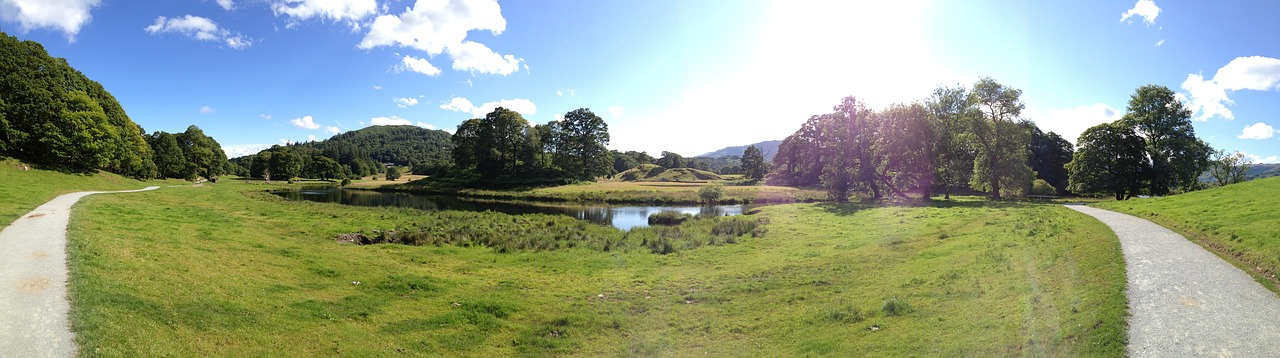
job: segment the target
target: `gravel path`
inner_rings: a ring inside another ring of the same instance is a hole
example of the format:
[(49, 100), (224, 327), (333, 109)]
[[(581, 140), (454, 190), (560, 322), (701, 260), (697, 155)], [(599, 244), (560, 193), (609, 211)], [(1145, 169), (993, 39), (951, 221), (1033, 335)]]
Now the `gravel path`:
[[(66, 232), (71, 208), (81, 197), (105, 192), (78, 192), (59, 196), (13, 222), (10, 226), (0, 231), (0, 357), (70, 357), (76, 353), (68, 317)], [(153, 190), (159, 187), (152, 186), (139, 190), (109, 192), (114, 193)]]
[(1069, 205), (1070, 208), (1095, 217), (1112, 228), (1119, 237), (1126, 262), (1129, 305), (1129, 338), (1128, 354), (1133, 357), (1280, 357), (1280, 298), (1257, 283), (1247, 274), (1178, 234), (1144, 219), (1092, 207)]

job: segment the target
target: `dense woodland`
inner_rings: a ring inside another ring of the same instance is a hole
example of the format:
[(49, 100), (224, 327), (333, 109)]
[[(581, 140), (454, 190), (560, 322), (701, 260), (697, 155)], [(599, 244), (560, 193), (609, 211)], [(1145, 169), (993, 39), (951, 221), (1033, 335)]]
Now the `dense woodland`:
[(161, 132), (149, 135), (130, 119), (116, 99), (101, 85), (70, 66), (65, 59), (50, 56), (39, 42), (22, 41), (0, 32), (0, 155), (16, 158), (41, 166), (70, 172), (85, 173), (103, 170), (141, 179), (162, 177), (192, 179), (200, 177), (213, 178), (230, 168), (220, 145), (193, 125), (184, 133), (172, 134)]
[(240, 175), (267, 179), (286, 180), (296, 177), (323, 179), (359, 178), (387, 172), (387, 166), (411, 168), (414, 174), (435, 174), (451, 165), (450, 157), (453, 145), (447, 132), (405, 125), (401, 126), (374, 126), (344, 133), (323, 141), (277, 145), (253, 155), (231, 159), (240, 169)]

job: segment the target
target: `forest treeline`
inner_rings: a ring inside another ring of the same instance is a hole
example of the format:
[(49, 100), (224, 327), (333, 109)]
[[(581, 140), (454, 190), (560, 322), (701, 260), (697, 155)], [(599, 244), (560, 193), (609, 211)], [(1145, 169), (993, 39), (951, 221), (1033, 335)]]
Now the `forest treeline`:
[(182, 133), (172, 134), (161, 132), (149, 135), (129, 118), (120, 104), (103, 86), (70, 66), (65, 59), (50, 56), (39, 42), (23, 41), (0, 31), (0, 154), (52, 169), (81, 173), (103, 170), (139, 179), (163, 177), (188, 179), (216, 177), (230, 168), (219, 144), (193, 125)]
[(1128, 112), (1118, 121), (1093, 127), (1080, 137), (1078, 152), (1067, 140), (1052, 132), (1044, 133), (1022, 115), (1021, 91), (1001, 84), (990, 78), (982, 78), (972, 86), (939, 87), (923, 102), (895, 104), (881, 110), (870, 109), (853, 97), (847, 97), (829, 113), (813, 116), (781, 144), (767, 181), (772, 184), (798, 186), (822, 186), (834, 200), (846, 200), (860, 193), (867, 198), (898, 197), (926, 197), (937, 192), (947, 197), (955, 190), (971, 190), (985, 193), (994, 199), (1073, 192), (1078, 194), (1111, 193), (1121, 200), (1140, 193), (1160, 195), (1201, 188), (1196, 177), (1212, 167), (1209, 157), (1213, 150), (1195, 135), (1187, 111), (1168, 88), (1152, 85), (1140, 87), (1129, 102)]
[(375, 126), (343, 133), (326, 140), (273, 146), (256, 154), (232, 159), (241, 176), (281, 180), (302, 177), (320, 179), (356, 179), (367, 176), (386, 173), (391, 168), (409, 168), (415, 174), (435, 174), (452, 165), (450, 157), (453, 145), (447, 132), (406, 125), (393, 126)]

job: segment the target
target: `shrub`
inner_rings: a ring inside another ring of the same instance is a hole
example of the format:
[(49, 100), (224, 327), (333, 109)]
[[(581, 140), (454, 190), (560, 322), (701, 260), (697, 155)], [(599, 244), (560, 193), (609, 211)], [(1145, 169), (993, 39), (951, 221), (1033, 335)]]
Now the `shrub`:
[(345, 178), (341, 180), (340, 185), (340, 186), (344, 187), (350, 185), (352, 182), (353, 181), (349, 178)]
[(1056, 195), (1057, 190), (1051, 185), (1046, 181), (1042, 179), (1036, 179), (1033, 183), (1031, 191), (1031, 195), (1037, 195), (1052, 196)]
[(703, 186), (699, 189), (699, 197), (704, 203), (711, 204), (715, 204), (723, 195), (723, 186), (719, 184), (711, 184)]
[(690, 214), (686, 214), (673, 211), (663, 211), (650, 215), (648, 218), (648, 225), (678, 225), (694, 217)]
[(899, 316), (911, 312), (913, 308), (903, 300), (895, 296), (885, 301), (882, 307), (882, 311), (888, 316)]

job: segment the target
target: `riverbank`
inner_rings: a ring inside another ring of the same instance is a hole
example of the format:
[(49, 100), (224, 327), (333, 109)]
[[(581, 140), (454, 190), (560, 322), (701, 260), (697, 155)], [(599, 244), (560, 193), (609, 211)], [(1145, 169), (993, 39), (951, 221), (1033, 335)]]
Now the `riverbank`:
[[(644, 229), (651, 237), (630, 237), (626, 245), (604, 247), (617, 230), (556, 217), (424, 211), (287, 201), (264, 192), (268, 184), (224, 181), (204, 186), (109, 197), (87, 197), (73, 214), (69, 237), (73, 323), (82, 351), (102, 355), (329, 356), (432, 355), (455, 356), (565, 355), (752, 355), (787, 356), (857, 352), (869, 355), (1123, 355), (1125, 331), (1124, 270), (1115, 236), (1103, 224), (1056, 205), (956, 202), (909, 208), (848, 204), (798, 204), (770, 206), (750, 218), (768, 221), (762, 237), (744, 233), (731, 243), (701, 244), (661, 254), (649, 248), (650, 238), (684, 236), (669, 228)], [(342, 244), (334, 240), (338, 234), (379, 230), (428, 230), (448, 227), (469, 230), (452, 240), (419, 246)], [(541, 225), (556, 245), (519, 246), (531, 225)], [(477, 240), (491, 230), (510, 245), (506, 251)], [(696, 231), (716, 221), (688, 223)]]
[(826, 194), (823, 190), (773, 186), (745, 186), (727, 185), (717, 182), (632, 182), (599, 181), (595, 182), (532, 189), (500, 190), (436, 188), (413, 182), (378, 186), (364, 186), (357, 189), (404, 192), (439, 195), (452, 195), (482, 199), (555, 202), (592, 202), (614, 204), (698, 205), (703, 202), (697, 191), (704, 186), (715, 184), (723, 185), (723, 194), (717, 203), (722, 204), (768, 204), (816, 202), (826, 200)]

